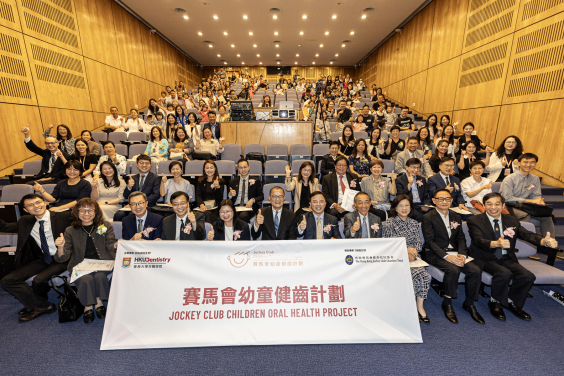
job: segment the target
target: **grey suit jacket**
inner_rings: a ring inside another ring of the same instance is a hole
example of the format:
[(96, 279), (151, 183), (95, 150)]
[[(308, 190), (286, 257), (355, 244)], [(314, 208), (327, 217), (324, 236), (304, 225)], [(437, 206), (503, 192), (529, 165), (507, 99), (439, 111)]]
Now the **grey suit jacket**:
[[(344, 220), (344, 232), (345, 238), (362, 238), (362, 231), (361, 229), (352, 235), (351, 230), (359, 215), (358, 211), (354, 211), (345, 215)], [(369, 220), (368, 227), (369, 234), (370, 238), (382, 238), (382, 228), (381, 221), (379, 217), (369, 212), (367, 215)], [(379, 225), (378, 226), (378, 230), (376, 232), (371, 226), (375, 224)]]
[[(396, 158), (395, 167), (395, 173), (399, 175), (406, 172), (406, 163), (410, 156), (409, 152), (406, 148), (405, 150), (399, 153)], [(422, 150), (417, 150), (413, 153), (417, 159), (423, 160), (421, 171), (421, 175), (426, 178), (428, 178), (434, 174), (430, 166), (428, 161), (424, 158), (424, 154)]]
[[(77, 229), (69, 225), (64, 233), (65, 244), (64, 247), (64, 253), (60, 256), (58, 250), (54, 257), (57, 262), (61, 263), (69, 260), (67, 269), (70, 273), (74, 267), (84, 260), (85, 256), (85, 251), (88, 234), (81, 227)], [(98, 234), (95, 227), (91, 234), (97, 253), (101, 260), (115, 260), (115, 250), (114, 246), (117, 240), (115, 236), (113, 228), (110, 222), (104, 221), (104, 225), (107, 229), (104, 235)]]

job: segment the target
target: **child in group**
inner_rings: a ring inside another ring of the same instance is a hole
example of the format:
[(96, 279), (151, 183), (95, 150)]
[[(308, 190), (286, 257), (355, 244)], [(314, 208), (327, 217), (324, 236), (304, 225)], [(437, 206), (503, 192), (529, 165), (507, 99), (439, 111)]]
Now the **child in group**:
[(375, 115), (376, 119), (376, 121), (385, 120), (386, 118), (387, 113), (385, 110), (385, 109), (384, 105), (380, 105)]
[(149, 117), (152, 117), (152, 115), (149, 115), (148, 117), (148, 122), (149, 122), (151, 126), (158, 126), (164, 131), (166, 123), (165, 119), (164, 118), (163, 113), (159, 111), (155, 116), (156, 116), (156, 119), (149, 119)]
[(174, 107), (172, 103), (169, 103), (167, 107), (166, 114), (168, 117), (168, 114), (173, 114), (174, 116)]
[(365, 131), (367, 127), (365, 123), (364, 122), (364, 116), (360, 114), (357, 117), (355, 122), (353, 126), (353, 131), (356, 132), (363, 132)]
[(395, 123), (397, 116), (394, 112), (394, 111), (393, 107), (389, 104), (387, 105), (387, 109), (385, 113), (385, 119), (387, 124), (395, 124)]

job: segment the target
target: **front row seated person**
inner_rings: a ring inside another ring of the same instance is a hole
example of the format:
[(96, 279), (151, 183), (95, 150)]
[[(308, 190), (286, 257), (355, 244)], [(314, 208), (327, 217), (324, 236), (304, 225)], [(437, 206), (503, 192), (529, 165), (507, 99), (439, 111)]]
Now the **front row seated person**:
[(381, 220), (378, 216), (369, 212), (372, 205), (371, 197), (365, 192), (358, 192), (355, 196), (355, 211), (347, 214), (344, 218), (344, 234), (345, 238), (382, 238)]
[(264, 207), (258, 211), (256, 219), (251, 229), (251, 233), (253, 240), (257, 240), (262, 235), (261, 240), (291, 240), (295, 239), (292, 225), (295, 217), (294, 212), (283, 207), (285, 196), (284, 188), (275, 185), (269, 192), (270, 207)]
[(506, 320), (503, 308), (507, 309), (519, 318), (528, 321), (532, 319), (523, 309), (527, 296), (536, 279), (535, 275), (520, 265), (515, 254), (515, 247), (518, 239), (539, 246), (554, 248), (558, 246), (557, 241), (548, 234), (544, 237), (529, 231), (522, 227), (518, 219), (513, 216), (502, 214), (505, 201), (502, 195), (494, 192), (484, 196), (483, 201), (486, 212), (469, 218), (467, 222), (470, 236), (472, 240), (470, 248), (476, 264), (484, 271), (492, 275), (491, 299), (488, 303), (491, 315), (500, 320)]
[[(48, 301), (49, 283), (52, 276), (61, 274), (67, 267), (67, 262), (58, 262), (53, 258), (58, 249), (55, 244), (56, 234), (64, 233), (65, 229), (71, 225), (71, 218), (68, 211), (62, 212), (52, 212), (47, 209), (47, 204), (39, 194), (27, 194), (20, 200), (20, 206), (28, 214), (21, 217), (17, 223), (6, 223), (0, 218), (0, 232), (13, 233), (18, 233), (14, 270), (0, 281), (0, 284), (4, 290), (12, 295), (25, 306), (18, 312), (19, 322), (28, 322), (37, 318), (42, 315), (56, 312), (56, 305)], [(27, 284), (26, 280), (34, 276), (31, 287)]]
[[(457, 207), (462, 210), (466, 210), (465, 206), (466, 202), (463, 196), (459, 179), (451, 174), (454, 168), (455, 162), (453, 158), (448, 156), (441, 159), (439, 163), (439, 172), (428, 179), (428, 184), (429, 196), (434, 197), (435, 190), (442, 189), (446, 189), (450, 192), (452, 199), (452, 206)], [(461, 216), (464, 221), (473, 214), (466, 214)]]
[[(310, 195), (310, 207), (311, 211), (306, 214), (296, 217), (292, 226), (293, 228), (295, 238), (310, 239), (340, 239), (342, 238), (339, 230), (338, 219), (333, 215), (325, 213), (326, 205), (325, 195), (322, 192), (316, 191)], [(342, 161), (347, 160), (343, 157)]]
[(232, 201), (227, 199), (221, 201), (218, 206), (219, 212), (219, 218), (211, 225), (210, 230), (207, 235), (207, 241), (226, 241), (247, 240), (251, 240), (251, 237), (249, 228), (249, 224), (237, 218), (237, 213)]
[(431, 201), (428, 197), (428, 183), (426, 179), (419, 174), (421, 162), (418, 158), (411, 158), (406, 161), (406, 173), (399, 176), (396, 180), (397, 194), (400, 195), (407, 195), (414, 205), (412, 216), (417, 222), (421, 222), (424, 214), (428, 212), (431, 208), (429, 208)]
[(339, 220), (345, 216), (348, 212), (341, 206), (343, 202), (343, 197), (347, 189), (351, 189), (357, 191), (361, 190), (355, 179), (355, 178), (351, 173), (347, 171), (348, 165), (348, 161), (346, 157), (338, 156), (335, 162), (335, 172), (327, 175), (322, 179), (322, 191), (326, 198), (326, 202), (328, 206), (327, 211), (331, 216), (335, 217)]
[(371, 161), (369, 166), (370, 176), (363, 178), (360, 184), (361, 190), (369, 195), (371, 200), (370, 212), (378, 216), (383, 223), (387, 218), (386, 213), (389, 209), (391, 205), (390, 200), (390, 195), (396, 195), (396, 184), (397, 176), (393, 170), (390, 178), (381, 176), (384, 169), (384, 165), (382, 160), (374, 158)]
[(311, 192), (318, 191), (319, 189), (319, 183), (315, 173), (315, 168), (312, 162), (308, 161), (304, 161), (300, 166), (298, 174), (292, 178), (292, 171), (288, 165), (286, 167), (285, 189), (289, 192), (294, 192), (294, 212), (296, 216), (303, 215), (308, 211)]
[(237, 163), (239, 175), (229, 181), (229, 187), (228, 198), (231, 199), (236, 207), (243, 207), (251, 210), (238, 212), (237, 215), (238, 219), (248, 223), (255, 215), (258, 211), (259, 205), (264, 199), (262, 186), (260, 176), (249, 176), (250, 169), (248, 161), (242, 157)]
[(130, 194), (129, 197), (129, 205), (131, 209), (131, 213), (122, 220), (122, 239), (127, 240), (154, 240), (162, 237), (162, 230), (163, 218), (159, 215), (148, 211), (148, 203), (147, 196), (143, 193), (137, 191)]
[(198, 212), (191, 211), (189, 205), (190, 199), (187, 193), (183, 191), (177, 191), (170, 196), (170, 202), (173, 208), (175, 215), (168, 216), (163, 219), (162, 228), (162, 237), (154, 240), (202, 240), (206, 237), (205, 226), (205, 215)]
[[(93, 260), (115, 260), (116, 240), (112, 224), (105, 220), (102, 212), (97, 202), (90, 198), (80, 199), (72, 211), (72, 224), (64, 232), (64, 236), (58, 237), (55, 242), (58, 249), (54, 259), (58, 262), (68, 262), (67, 270), (71, 273), (76, 266), (86, 259)], [(84, 307), (84, 314), (83, 319), (84, 323), (91, 323), (94, 319), (94, 309), (99, 320), (106, 317), (106, 309), (103, 302), (108, 300), (110, 290), (108, 275), (113, 271), (95, 271), (80, 277), (74, 281), (76, 287), (79, 300)]]
[(467, 261), (469, 254), (462, 226), (462, 219), (460, 215), (449, 210), (452, 200), (451, 193), (446, 189), (440, 189), (434, 192), (433, 201), (436, 209), (424, 215), (422, 229), (425, 242), (425, 261), (434, 266), (443, 272), (444, 299), (442, 304), (442, 308), (447, 319), (454, 324), (458, 322), (451, 300), (457, 298), (458, 281), (461, 272), (465, 274), (465, 300), (462, 306), (464, 310), (468, 312), (475, 321), (481, 324), (486, 323), (475, 307), (474, 301), (478, 299), (478, 295), (481, 283), (481, 269), (473, 260)]

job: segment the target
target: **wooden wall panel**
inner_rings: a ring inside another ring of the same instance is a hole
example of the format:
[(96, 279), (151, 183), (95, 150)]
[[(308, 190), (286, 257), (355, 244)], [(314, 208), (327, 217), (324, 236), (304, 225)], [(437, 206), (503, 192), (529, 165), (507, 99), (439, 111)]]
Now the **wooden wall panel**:
[(497, 146), (495, 143), (497, 125), (501, 108), (501, 106), (496, 106), (492, 107), (488, 107), (475, 109), (454, 111), (451, 119), (451, 123), (460, 122), (459, 128), (462, 134), (463, 125), (468, 122), (472, 122), (478, 135), (482, 141), (493, 148)]
[(56, 125), (63, 124), (67, 125), (70, 129), (74, 138), (79, 138), (82, 131), (85, 130), (93, 130), (94, 128), (93, 113), (89, 111), (84, 111), (68, 110), (55, 108), (39, 107), (43, 129), (47, 129), (50, 124), (55, 124), (55, 127), (51, 130), (51, 134), (56, 135)]
[(4, 26), (21, 32), (21, 26), (19, 16), (19, 14), (15, 0), (0, 0), (0, 26)]
[(0, 165), (2, 169), (13, 165), (24, 159), (32, 158), (35, 154), (31, 152), (25, 147), (23, 135), (20, 130), (29, 124), (30, 128), (30, 137), (39, 147), (45, 147), (44, 141), (42, 136), (43, 130), (38, 107), (34, 106), (30, 106), (0, 103), (0, 113), (3, 113), (0, 117), (0, 128), (4, 135), (9, 135), (11, 142), (3, 142), (2, 147), (2, 151), (0, 154)]
[(127, 72), (144, 78), (146, 77), (144, 64), (142, 63), (143, 57), (143, 51), (142, 30), (147, 28), (139, 22), (135, 18), (116, 3), (112, 3), (112, 12), (114, 21), (120, 63), (121, 69)]
[(429, 113), (443, 111), (452, 111), (454, 104), (456, 87), (458, 80), (458, 74), (460, 62), (460, 57), (458, 57), (429, 69), (428, 72), (425, 99), (425, 113)]
[(564, 12), (517, 31), (515, 35), (509, 68), (505, 85), (504, 104), (559, 98), (564, 97)]
[(461, 54), (467, 17), (468, 4), (470, 0), (459, 0), (455, 1), (449, 0), (435, 0), (435, 11), (431, 41), (429, 61), (429, 67), (432, 67)]
[(143, 53), (146, 72), (146, 76), (148, 80), (157, 83), (164, 84), (166, 81), (164, 77), (162, 59), (162, 52), (161, 39), (157, 34), (151, 33), (145, 28), (141, 30), (141, 34), (143, 42)]
[(82, 55), (77, 54), (31, 37), (25, 35), (25, 44), (28, 52), (28, 56), (39, 106), (55, 107), (91, 111), (91, 106), (89, 87)]
[(404, 89), (405, 93), (405, 104), (414, 110), (420, 112), (424, 112), (425, 92), (428, 71), (424, 69), (424, 71), (416, 75), (409, 77), (406, 81)]
[(23, 33), (57, 46), (80, 54), (82, 53), (81, 43), (73, 1), (56, 2), (44, 0), (17, 0), (18, 9)]
[(120, 113), (127, 111), (125, 107), (124, 87), (123, 87), (121, 71), (106, 65), (87, 58), (84, 59), (88, 80), (91, 92), (92, 110), (96, 112), (102, 112), (109, 113), (110, 107), (114, 106), (118, 107)]
[(413, 18), (412, 22), (409, 22), (403, 29), (402, 34), (406, 34), (408, 45), (403, 47), (407, 49), (407, 60), (405, 61), (404, 76), (411, 76), (427, 69), (429, 65), (429, 57), (435, 7), (435, 2), (432, 2)]
[(507, 72), (513, 38), (513, 35), (508, 35), (484, 46), (462, 55), (458, 79), (456, 95), (455, 109), (473, 108), (480, 107), (500, 105), (502, 101), (504, 88), (505, 79)]
[(521, 0), (520, 5), (516, 29), (519, 30), (551, 16), (564, 11), (564, 1), (560, 0)]
[(501, 112), (496, 139), (496, 146), (508, 135), (517, 135), (524, 144), (524, 150), (536, 153), (539, 158), (536, 168), (554, 178), (564, 181), (564, 161), (562, 149), (564, 142), (564, 128), (552, 126), (554, 119), (562, 119), (564, 115), (564, 99), (534, 102), (511, 105), (506, 105), (501, 108)]
[(149, 88), (148, 87), (147, 81), (139, 77), (130, 74), (125, 72), (121, 72), (125, 98), (125, 104), (127, 113), (132, 109), (140, 109), (148, 106), (148, 102), (147, 98), (149, 94), (148, 93)]
[(36, 95), (33, 83), (33, 80), (28, 61), (27, 52), (22, 34), (13, 30), (0, 26), (0, 102), (6, 102), (33, 105), (37, 105)]
[(115, 32), (114, 18), (112, 12), (112, 0), (74, 0), (77, 14), (77, 19), (80, 30), (80, 37), (84, 56), (112, 66), (119, 69), (120, 63)]

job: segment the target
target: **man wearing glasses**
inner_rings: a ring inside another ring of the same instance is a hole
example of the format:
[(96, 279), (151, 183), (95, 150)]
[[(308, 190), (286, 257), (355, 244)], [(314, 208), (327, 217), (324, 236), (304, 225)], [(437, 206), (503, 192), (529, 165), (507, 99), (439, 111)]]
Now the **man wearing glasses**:
[(129, 205), (131, 209), (131, 213), (122, 220), (122, 239), (127, 240), (154, 240), (162, 237), (162, 230), (163, 220), (162, 216), (153, 213), (148, 211), (148, 203), (147, 196), (141, 192), (134, 192), (129, 195)]
[(27, 148), (32, 152), (42, 157), (42, 162), (40, 171), (38, 175), (36, 175), (34, 181), (28, 182), (29, 185), (34, 185), (36, 181), (41, 184), (47, 184), (56, 183), (64, 177), (64, 164), (61, 157), (67, 160), (71, 157), (63, 151), (58, 150), (59, 142), (56, 137), (50, 136), (45, 139), (46, 149), (42, 149), (33, 143), (29, 134), (30, 130), (29, 125), (24, 128), (20, 131), (24, 134), (24, 141)]
[(262, 240), (292, 240), (296, 239), (292, 230), (292, 224), (294, 220), (294, 212), (283, 207), (285, 196), (284, 190), (278, 186), (274, 186), (269, 193), (269, 200), (272, 206), (259, 209), (254, 224), (251, 229), (251, 235), (253, 240), (257, 240), (262, 234)]
[(173, 207), (174, 212), (176, 215), (166, 217), (163, 221), (162, 238), (158, 238), (154, 240), (183, 240), (202, 240), (206, 237), (205, 226), (205, 215), (201, 213), (190, 211), (189, 204), (189, 197), (184, 191), (178, 191), (172, 194), (170, 201)]
[[(0, 232), (17, 233), (18, 237), (15, 259), (15, 270), (3, 278), (0, 283), (3, 288), (21, 302), (25, 307), (18, 312), (20, 322), (27, 322), (35, 319), (44, 314), (49, 314), (56, 311), (56, 305), (48, 301), (49, 283), (52, 276), (62, 274), (67, 268), (67, 262), (59, 263), (55, 261), (54, 256), (57, 251), (55, 240), (61, 234), (71, 225), (70, 211), (62, 212), (55, 212), (49, 211), (43, 198), (37, 194), (27, 194), (20, 200), (20, 207), (30, 215), (23, 215), (17, 223), (6, 223), (0, 219)], [(31, 288), (25, 281), (34, 276)]]
[[(466, 211), (465, 202), (461, 189), (460, 180), (452, 174), (455, 164), (455, 160), (449, 156), (445, 156), (439, 163), (439, 172), (428, 179), (429, 191), (430, 197), (434, 197), (434, 193), (439, 189), (447, 189), (450, 193), (452, 197), (452, 207), (458, 207), (458, 209)], [(465, 220), (473, 214), (462, 214), (462, 219)]]

